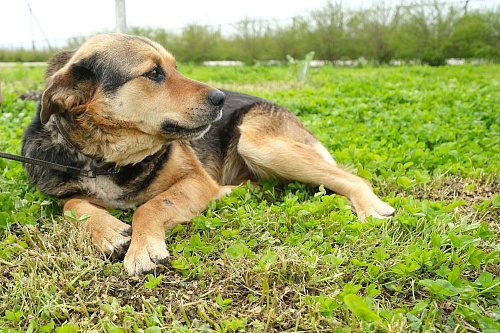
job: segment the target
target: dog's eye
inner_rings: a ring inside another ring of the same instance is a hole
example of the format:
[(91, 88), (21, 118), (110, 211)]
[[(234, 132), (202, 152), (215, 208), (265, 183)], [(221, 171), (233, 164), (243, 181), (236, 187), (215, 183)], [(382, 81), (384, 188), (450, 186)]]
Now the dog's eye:
[(151, 71), (147, 73), (147, 76), (151, 78), (156, 78), (160, 75), (159, 74), (157, 69), (155, 69), (151, 70)]
[(162, 81), (165, 75), (163, 71), (160, 67), (156, 67), (152, 69), (144, 74), (142, 75), (145, 77), (154, 81), (158, 82)]

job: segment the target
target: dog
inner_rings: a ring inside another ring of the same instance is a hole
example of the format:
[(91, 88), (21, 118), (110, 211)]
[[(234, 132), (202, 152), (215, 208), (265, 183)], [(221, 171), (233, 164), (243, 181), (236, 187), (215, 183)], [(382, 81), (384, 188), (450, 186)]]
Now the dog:
[[(367, 181), (340, 168), (326, 149), (292, 112), (273, 102), (238, 92), (219, 90), (181, 75), (176, 69), (176, 59), (160, 45), (146, 38), (121, 34), (105, 34), (92, 37), (76, 50), (59, 52), (50, 62), (46, 71), (43, 94), (34, 119), (25, 131), (22, 150), (24, 156), (91, 170), (114, 170), (107, 174), (89, 178), (28, 164), (23, 164), (30, 182), (46, 194), (61, 200), (65, 211), (74, 209), (79, 217), (86, 213), (91, 217), (78, 223), (90, 233), (93, 243), (109, 255), (124, 258), (124, 267), (129, 275), (139, 275), (154, 271), (158, 264), (165, 264), (169, 256), (165, 241), (165, 231), (187, 222), (205, 210), (210, 201), (229, 194), (239, 184), (264, 178), (276, 178), (283, 182), (298, 181), (316, 186), (323, 184), (328, 189), (347, 198), (361, 221), (370, 216), (385, 218), (392, 216), (395, 210), (376, 196)], [(105, 208), (128, 209), (137, 206), (131, 226), (112, 216)]]

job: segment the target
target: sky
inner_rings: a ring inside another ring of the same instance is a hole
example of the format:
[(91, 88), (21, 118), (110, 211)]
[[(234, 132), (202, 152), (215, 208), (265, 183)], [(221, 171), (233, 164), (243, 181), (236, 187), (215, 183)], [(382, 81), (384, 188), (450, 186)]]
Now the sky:
[[(44, 45), (45, 36), (53, 46), (64, 45), (67, 38), (78, 36), (88, 37), (98, 32), (113, 31), (115, 26), (115, 0), (0, 0), (0, 48), (31, 48), (32, 34), (37, 46)], [(312, 10), (316, 10), (323, 7), (327, 0), (253, 0), (247, 1), (225, 0), (126, 0), (127, 20), (128, 26), (144, 26), (161, 27), (175, 32), (187, 24), (194, 23), (198, 24), (219, 25), (227, 29), (232, 29), (228, 25), (246, 17), (253, 18), (284, 20), (293, 16), (306, 15)], [(361, 8), (370, 6), (373, 1), (384, 1), (391, 2), (391, 0), (345, 0), (344, 3), (354, 8)], [(500, 0), (470, 0), (470, 6), (476, 8), (500, 4)], [(29, 16), (28, 3), (34, 15)]]
[[(30, 46), (32, 36), (28, 6), (28, 2), (37, 20), (32, 19), (34, 39), (41, 42), (45, 39), (43, 33), (50, 40), (56, 41), (74, 36), (89, 36), (97, 32), (114, 30), (115, 24), (115, 0), (85, 0), (81, 1), (67, 0), (0, 0), (0, 47), (24, 44)], [(271, 19), (280, 19), (307, 14), (310, 10), (320, 8), (327, 0), (254, 0), (248, 1), (224, 0), (126, 0), (127, 26), (150, 26), (176, 30), (190, 23), (215, 25), (233, 23), (244, 17)]]

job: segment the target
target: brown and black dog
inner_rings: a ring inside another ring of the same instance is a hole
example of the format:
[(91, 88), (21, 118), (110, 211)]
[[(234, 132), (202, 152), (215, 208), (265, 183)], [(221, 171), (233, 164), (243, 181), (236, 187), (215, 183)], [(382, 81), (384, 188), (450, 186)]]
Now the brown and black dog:
[[(80, 224), (89, 232), (95, 244), (108, 254), (117, 256), (125, 254), (124, 267), (130, 276), (151, 271), (160, 263), (164, 263), (169, 256), (164, 239), (166, 231), (188, 221), (204, 210), (210, 201), (227, 194), (238, 184), (274, 176), (284, 182), (294, 180), (313, 185), (323, 184), (332, 191), (348, 198), (361, 221), (368, 216), (387, 217), (394, 214), (394, 209), (376, 196), (367, 182), (337, 166), (327, 150), (304, 126), (296, 116), (284, 107), (260, 98), (240, 93), (216, 89), (183, 76), (177, 71), (175, 58), (158, 44), (145, 38), (119, 34), (106, 34), (93, 37), (75, 51), (60, 52), (50, 63), (46, 72), (45, 89), (36, 116), (26, 131), (22, 151), (25, 156), (86, 169), (120, 169), (117, 173), (86, 178), (28, 164), (24, 165), (31, 183), (47, 194), (65, 202), (64, 210), (75, 209), (78, 215), (89, 214), (90, 218)], [(124, 209), (139, 206), (133, 217), (132, 228), (109, 214), (105, 207)]]

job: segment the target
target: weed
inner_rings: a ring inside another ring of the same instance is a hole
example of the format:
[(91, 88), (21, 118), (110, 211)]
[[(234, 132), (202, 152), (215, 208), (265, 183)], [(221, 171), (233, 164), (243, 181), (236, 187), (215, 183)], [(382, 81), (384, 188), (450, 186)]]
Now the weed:
[[(276, 101), (294, 111), (334, 156), (336, 160), (372, 182), (375, 192), (398, 210), (395, 217), (389, 221), (369, 218), (366, 223), (358, 222), (347, 200), (322, 188), (314, 189), (294, 182), (278, 190), (276, 180), (261, 181), (261, 190), (249, 185), (236, 189), (231, 196), (211, 203), (206, 211), (188, 224), (169, 231), (166, 236), (172, 262), (161, 271), (142, 277), (126, 277), (121, 262), (109, 259), (93, 247), (86, 232), (73, 226), (78, 218), (71, 212), (62, 213), (60, 205), (29, 185), (19, 163), (0, 159), (0, 325), (4, 332), (146, 331), (198, 332), (371, 331), (499, 331), (500, 321), (500, 236), (500, 166), (498, 66), (447, 68), (422, 67), (338, 69), (325, 66), (309, 73), (307, 82), (291, 86), (293, 78), (287, 67), (204, 68), (179, 64), (180, 71), (189, 70), (191, 77), (222, 87), (248, 92)], [(0, 111), (0, 149), (16, 154), (20, 151), (23, 130), (31, 119), (37, 103), (18, 99), (18, 93), (41, 86), (43, 69), (1, 68), (5, 98)], [(133, 211), (109, 210), (116, 217), (130, 223)], [(23, 77), (35, 78), (29, 83)]]

